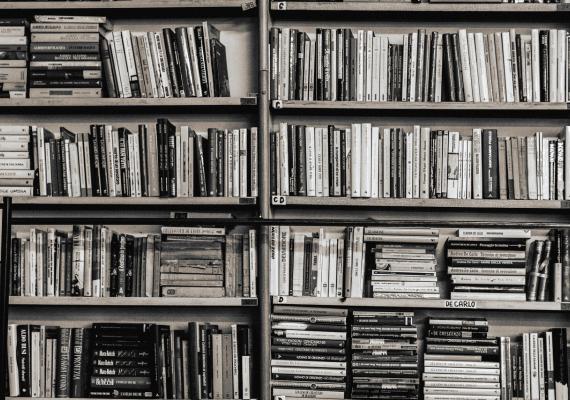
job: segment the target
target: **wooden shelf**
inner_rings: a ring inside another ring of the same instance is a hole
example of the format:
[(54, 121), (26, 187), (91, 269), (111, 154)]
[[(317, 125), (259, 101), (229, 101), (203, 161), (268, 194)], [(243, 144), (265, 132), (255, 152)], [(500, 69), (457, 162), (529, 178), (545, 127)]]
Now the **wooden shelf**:
[(512, 3), (500, 3), (496, 4), (484, 3), (473, 4), (459, 3), (440, 4), (401, 2), (352, 1), (331, 2), (323, 1), (271, 1), (271, 10), (276, 11), (303, 11), (326, 12), (358, 12), (362, 13), (377, 12), (406, 13), (511, 13), (542, 13), (569, 12), (570, 8), (565, 4), (527, 3), (516, 4)]
[(309, 109), (316, 110), (329, 110), (333, 111), (352, 110), (401, 110), (446, 111), (450, 112), (457, 111), (492, 111), (496, 112), (505, 111), (534, 112), (532, 111), (564, 111), (568, 110), (568, 103), (490, 103), (458, 102), (368, 102), (346, 101), (313, 101), (291, 100), (272, 100), (272, 108), (276, 110), (305, 110)]
[[(363, 298), (326, 298), (306, 297), (274, 296), (272, 302), (276, 305), (295, 305), (327, 307), (335, 306), (342, 307), (364, 307), (387, 308), (437, 309), (491, 310), (518, 311), (561, 311), (570, 310), (570, 303), (542, 302), (510, 301), (475, 301), (435, 299), (385, 299)], [(459, 302), (467, 303), (467, 306), (458, 306)]]
[(241, 198), (233, 197), (184, 197), (170, 198), (148, 197), (41, 197), (13, 197), (12, 202), (13, 206), (23, 205), (46, 206), (83, 206), (87, 205), (102, 206), (206, 206), (246, 206), (255, 205), (257, 199), (252, 197)]
[(147, 108), (151, 107), (156, 108), (208, 108), (249, 107), (257, 105), (257, 97), (201, 97), (199, 98), (39, 98), (17, 99), (0, 99), (0, 109), (6, 108), (15, 109), (37, 109), (46, 108), (52, 111), (56, 108), (90, 108), (99, 109), (118, 108), (123, 109), (130, 108), (134, 109), (139, 108)]
[(74, 306), (97, 307), (234, 307), (249, 306), (253, 307), (257, 306), (258, 302), (257, 298), (234, 298), (230, 297), (216, 298), (181, 298), (159, 297), (131, 297), (127, 298), (123, 297), (43, 297), (21, 296), (10, 296), (10, 306), (58, 306), (63, 307)]
[(1, 6), (3, 10), (87, 10), (100, 10), (133, 9), (174, 9), (197, 8), (238, 8), (247, 9), (255, 7), (257, 1), (227, 0), (159, 0), (115, 0), (113, 1), (33, 1), (9, 2), (2, 2)]
[(485, 200), (463, 199), (419, 199), (397, 198), (359, 198), (337, 197), (281, 196), (272, 196), (271, 201), (273, 206), (311, 206), (320, 207), (333, 206), (361, 208), (409, 208), (469, 208), (473, 209), (477, 208), (486, 209), (532, 209), (536, 210), (549, 209), (561, 209), (570, 208), (570, 201), (546, 200)]

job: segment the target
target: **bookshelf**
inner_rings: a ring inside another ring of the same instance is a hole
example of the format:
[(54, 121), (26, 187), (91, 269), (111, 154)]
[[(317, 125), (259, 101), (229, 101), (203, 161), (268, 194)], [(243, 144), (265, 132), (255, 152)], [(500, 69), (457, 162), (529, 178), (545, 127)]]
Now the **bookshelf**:
[[(228, 50), (231, 98), (112, 99), (44, 99), (0, 100), (0, 123), (42, 124), (80, 129), (92, 123), (109, 123), (133, 126), (140, 122), (153, 123), (157, 118), (167, 116), (178, 126), (186, 122), (201, 128), (218, 124), (222, 127), (259, 126), (258, 166), (259, 197), (118, 198), (100, 197), (16, 197), (5, 203), (7, 211), (4, 215), (2, 284), (7, 282), (10, 232), (38, 225), (96, 224), (103, 219), (110, 225), (128, 225), (140, 230), (169, 223), (176, 226), (199, 224), (248, 225), (258, 228), (258, 298), (155, 298), (5, 297), (0, 314), (11, 321), (69, 325), (77, 321), (86, 326), (91, 321), (173, 322), (181, 327), (188, 320), (214, 320), (247, 322), (255, 329), (255, 365), (258, 399), (271, 400), (271, 313), (274, 305), (346, 308), (353, 310), (417, 310), (419, 316), (440, 315), (487, 316), (499, 324), (499, 332), (529, 331), (536, 325), (570, 327), (570, 303), (477, 300), (463, 306), (446, 299), (430, 300), (269, 296), (269, 226), (274, 224), (335, 226), (350, 225), (375, 225), (416, 227), (438, 225), (446, 228), (502, 226), (514, 228), (529, 225), (543, 230), (570, 226), (570, 200), (473, 200), (271, 196), (270, 153), (269, 133), (278, 129), (280, 122), (326, 125), (366, 122), (392, 126), (417, 124), (465, 129), (472, 127), (495, 126), (514, 137), (543, 128), (550, 133), (568, 123), (570, 106), (566, 103), (531, 103), (379, 102), (271, 100), (269, 89), (269, 28), (274, 27), (298, 27), (308, 31), (318, 26), (330, 27), (341, 26), (405, 32), (421, 27), (448, 30), (469, 22), (476, 28), (490, 32), (503, 26), (521, 28), (543, 26), (566, 29), (570, 4), (527, 3), (521, 4), (422, 4), (378, 2), (344, 2), (245, 0), (121, 0), (115, 1), (33, 1), (3, 2), (2, 6), (9, 16), (31, 16), (35, 14), (106, 15), (112, 19), (116, 29), (151, 30), (166, 26), (193, 25), (206, 18), (222, 30)], [(190, 220), (169, 220), (169, 211), (186, 211), (195, 214)], [(231, 218), (207, 217), (213, 211), (233, 214)], [(0, 387), (0, 400), (11, 399)], [(2, 329), (0, 340), (5, 343), (5, 333)], [(446, 19), (458, 17), (454, 23)]]

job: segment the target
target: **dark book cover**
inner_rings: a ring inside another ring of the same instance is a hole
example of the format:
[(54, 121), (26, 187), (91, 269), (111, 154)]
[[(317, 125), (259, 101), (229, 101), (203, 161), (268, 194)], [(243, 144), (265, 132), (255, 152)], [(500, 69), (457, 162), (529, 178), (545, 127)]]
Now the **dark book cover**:
[(457, 101), (457, 91), (455, 78), (456, 74), (454, 70), (453, 45), (451, 40), (452, 34), (443, 34), (443, 44), (442, 48), (444, 53), (443, 54), (443, 73), (445, 85), (444, 85), (446, 97), (444, 98), (448, 101), (454, 102)]
[(17, 325), (17, 361), (19, 381), (20, 391), (21, 396), (31, 396), (31, 346), (30, 329), (29, 325)]
[(105, 125), (98, 125), (97, 128), (98, 137), (99, 153), (99, 169), (101, 188), (101, 196), (109, 196), (109, 185), (107, 171), (107, 159), (105, 131)]
[(280, 57), (279, 48), (280, 44), (279, 40), (280, 28), (272, 27), (269, 32), (270, 56), (271, 67), (270, 84), (270, 100), (277, 100), (279, 92), (278, 83), (279, 67)]
[(99, 150), (97, 130), (97, 125), (90, 125), (90, 131), (88, 135), (89, 144), (89, 148), (91, 164), (90, 168), (91, 172), (92, 190), (94, 196), (101, 196), (101, 187), (99, 169)]
[(118, 128), (119, 148), (119, 166), (121, 185), (121, 190), (123, 197), (129, 197), (132, 195), (131, 190), (131, 186), (129, 168), (128, 134), (130, 133), (127, 129), (123, 128)]
[(432, 32), (431, 37), (431, 41), (429, 75), (429, 84), (428, 99), (431, 103), (435, 101), (436, 83), (437, 56), (437, 45), (439, 33), (437, 32)]
[(185, 97), (195, 97), (196, 95), (193, 83), (190, 59), (190, 54), (188, 46), (188, 35), (185, 27), (177, 27), (175, 30), (175, 38), (176, 52), (178, 56), (178, 63), (181, 81), (181, 94), (183, 93)]
[(539, 33), (539, 51), (540, 73), (540, 98), (542, 102), (550, 102), (549, 91), (550, 85), (549, 78), (550, 74), (549, 69), (550, 65), (549, 56), (549, 30), (541, 30)]
[(162, 35), (164, 39), (164, 45), (166, 60), (168, 68), (168, 74), (174, 97), (181, 97), (181, 92), (183, 93), (180, 71), (180, 63), (176, 56), (176, 38), (174, 32), (169, 28), (162, 28)]
[(346, 130), (341, 128), (340, 133), (340, 171), (341, 193), (342, 198), (347, 195), (347, 187), (346, 180), (347, 168), (346, 139)]
[(125, 273), (125, 285), (124, 289), (125, 297), (133, 297), (134, 279), (134, 272), (135, 240), (133, 236), (129, 235), (125, 235)]
[(87, 346), (89, 335), (88, 330), (81, 328), (73, 328), (72, 331), (71, 367), (71, 380), (70, 384), (71, 388), (71, 397), (78, 398), (85, 397), (86, 380), (87, 372), (87, 363), (88, 357), (87, 350)]
[(306, 33), (302, 32), (297, 32), (297, 52), (295, 56), (297, 56), (295, 78), (296, 76), (295, 91), (295, 99), (299, 100), (303, 100), (304, 87), (304, 83), (305, 47), (305, 38), (307, 37)]
[(205, 152), (208, 146), (205, 138), (200, 135), (196, 135), (196, 139), (195, 154), (197, 162), (198, 171), (195, 175), (197, 179), (197, 185), (199, 188), (200, 197), (204, 197), (208, 196), (207, 176), (206, 167), (206, 156)]
[(72, 328), (59, 328), (57, 343), (57, 376), (56, 397), (61, 397), (66, 398), (70, 397), (71, 382), (72, 374), (71, 376), (72, 350)]
[(208, 160), (208, 178), (207, 180), (208, 196), (215, 197), (217, 194), (216, 186), (217, 178), (217, 145), (218, 147), (217, 138), (217, 130), (214, 128), (208, 128), (208, 141), (209, 145)]
[(195, 37), (198, 56), (199, 67), (200, 73), (200, 80), (202, 91), (202, 97), (209, 97), (210, 95), (209, 90), (207, 66), (206, 65), (206, 59), (204, 45), (204, 35), (202, 26), (195, 26)]
[(483, 199), (499, 199), (498, 176), (498, 146), (497, 129), (482, 129), (482, 162), (483, 184)]
[(455, 33), (450, 36), (452, 46), (453, 66), (454, 79), (456, 90), (456, 101), (465, 102), (464, 85), (462, 73), (463, 65), (462, 67), (461, 59), (458, 34)]
[(293, 196), (298, 195), (297, 178), (298, 165), (297, 150), (296, 148), (297, 144), (297, 133), (295, 125), (287, 124), (287, 150), (288, 162), (289, 172), (288, 170), (289, 181), (288, 188), (289, 186), (289, 191), (288, 195), (292, 195)]
[(387, 70), (387, 101), (393, 101), (393, 81), (394, 59), (394, 47), (393, 43), (388, 45)]
[(62, 180), (61, 179), (62, 185), (62, 195), (67, 197), (69, 194), (68, 181), (70, 177), (67, 176), (67, 162), (68, 158), (66, 156), (65, 145), (65, 141), (62, 137), (59, 141), (59, 151), (61, 156), (60, 160), (60, 164)]
[(342, 98), (339, 100), (346, 101), (351, 100), (351, 85), (352, 79), (351, 58), (353, 53), (352, 46), (352, 34), (351, 30), (344, 28), (343, 31), (343, 44), (344, 48), (343, 53), (343, 77)]
[(527, 101), (526, 91), (523, 89), (526, 85), (525, 80), (526, 82), (526, 77), (523, 77), (523, 62), (522, 58), (523, 46), (520, 34), (515, 34), (515, 46), (517, 70), (517, 77), (518, 83), (517, 87), (518, 87), (519, 98), (522, 103)]
[(297, 62), (298, 40), (298, 29), (290, 29), (289, 48), (289, 55), (290, 53), (288, 69), (289, 67), (289, 88), (288, 99), (296, 99), (295, 95), (296, 91), (296, 87), (297, 79), (296, 75), (297, 69)]
[(277, 139), (278, 132), (270, 132), (270, 172), (271, 180), (270, 178), (271, 183), (270, 185), (271, 195), (278, 195), (277, 180), (277, 173), (278, 169), (277, 164), (277, 143), (278, 137)]
[(201, 395), (200, 390), (200, 378), (199, 374), (200, 368), (200, 332), (198, 322), (188, 322), (188, 351), (189, 357), (188, 364), (190, 372), (190, 398), (200, 398)]
[(116, 280), (117, 282), (117, 297), (126, 297), (126, 276), (127, 242), (127, 238), (123, 233), (118, 236), (118, 253), (117, 276)]
[[(323, 39), (323, 29), (319, 28), (316, 28), (315, 51), (315, 60), (314, 71), (315, 75), (314, 80), (314, 100), (324, 100), (324, 94), (323, 96), (324, 87), (323, 78), (322, 57), (323, 51), (322, 47)], [(356, 64), (354, 67), (356, 72)]]
[[(92, 274), (92, 278), (93, 282), (97, 281), (101, 282), (101, 276), (102, 272), (101, 267), (101, 251), (100, 253), (101, 245), (101, 225), (94, 225), (92, 235), (92, 242), (91, 246), (92, 252), (92, 262), (91, 266)], [(111, 266), (107, 265), (107, 268), (111, 268)]]
[[(106, 97), (113, 98), (117, 98), (117, 89), (115, 83), (117, 80), (114, 73), (115, 71), (111, 57), (111, 54), (108, 41), (102, 36), (100, 38), (100, 46), (101, 58), (105, 80), (105, 93)], [(54, 57), (53, 60), (57, 62), (57, 58)], [(73, 60), (73, 55), (72, 55), (70, 61)], [(86, 57), (85, 59), (87, 60), (91, 59)]]
[(139, 146), (140, 161), (141, 181), (141, 193), (143, 197), (149, 197), (149, 174), (148, 155), (147, 126), (145, 124), (141, 124), (138, 126)]
[(170, 121), (166, 120), (165, 129), (166, 127), (167, 145), (167, 180), (167, 197), (177, 197), (177, 171), (176, 148), (176, 128)]
[(296, 157), (297, 161), (296, 174), (296, 195), (303, 196), (307, 196), (306, 175), (306, 135), (305, 126), (301, 125), (295, 125), (296, 136)]
[(72, 241), (72, 237), (69, 233), (67, 236), (65, 254), (65, 296), (71, 296), (72, 274), (73, 250)]
[(168, 194), (167, 169), (167, 164), (166, 127), (166, 119), (158, 119), (156, 126), (157, 144), (158, 150), (157, 154), (158, 160), (159, 194), (160, 197), (168, 197), (169, 193)]
[(133, 266), (132, 271), (132, 288), (131, 297), (140, 297), (139, 287), (141, 267), (140, 262), (140, 248), (141, 242), (139, 237), (133, 237), (133, 251), (132, 262)]
[(332, 83), (331, 74), (331, 29), (322, 29), (322, 61), (323, 73), (322, 77), (323, 83), (323, 100), (331, 101), (331, 87)]
[(215, 74), (214, 85), (216, 97), (230, 97), (230, 91), (229, 78), (227, 64), (226, 47), (216, 38), (210, 39), (213, 58), (213, 73)]
[(217, 152), (216, 159), (217, 165), (216, 188), (217, 196), (222, 197), (226, 195), (225, 190), (225, 169), (224, 167), (226, 162), (225, 157), (225, 147), (226, 145), (225, 140), (226, 136), (223, 130), (217, 130)]
[(391, 197), (398, 197), (398, 189), (397, 184), (398, 178), (397, 171), (398, 167), (398, 163), (397, 152), (398, 152), (397, 141), (398, 133), (395, 129), (391, 128), (390, 131), (390, 187)]
[[(59, 189), (60, 185), (58, 175), (58, 169), (59, 163), (57, 155), (57, 143), (54, 138), (50, 138), (48, 143), (50, 150), (50, 158), (49, 163), (50, 161), (51, 183), (51, 196), (61, 196)], [(90, 166), (86, 166), (86, 173), (91, 173)], [(87, 140), (88, 138), (86, 134)]]

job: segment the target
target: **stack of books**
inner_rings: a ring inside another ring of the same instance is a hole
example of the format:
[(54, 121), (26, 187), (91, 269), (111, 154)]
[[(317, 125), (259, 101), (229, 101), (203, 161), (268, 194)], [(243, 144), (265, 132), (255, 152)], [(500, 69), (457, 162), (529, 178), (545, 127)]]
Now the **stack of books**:
[(291, 28), (272, 28), (270, 32), (271, 78), (270, 82), (271, 98), (275, 100), (305, 100), (386, 102), (391, 101), (429, 102), (565, 102), (568, 97), (566, 82), (568, 64), (565, 49), (568, 41), (567, 30), (547, 30), (532, 29), (518, 33), (513, 29), (496, 32), (468, 32), (464, 29), (444, 33), (422, 29), (406, 34), (378, 32), (362, 30), (317, 28), (314, 34)]
[(189, 322), (187, 331), (164, 325), (141, 323), (94, 323), (88, 328), (77, 328), (31, 325), (8, 325), (7, 359), (9, 364), (8, 381), (8, 392), (12, 397), (75, 398), (157, 398), (180, 399), (219, 399), (223, 398), (252, 399), (251, 331), (247, 325), (233, 325), (221, 328), (217, 324)]
[(420, 228), (398, 229), (366, 227), (364, 231), (365, 242), (369, 242), (369, 246), (373, 259), (371, 263), (372, 267), (370, 278), (372, 297), (379, 298), (420, 298), (437, 299), (441, 298), (437, 272), (438, 272), (436, 250), (439, 239), (439, 229)]
[(501, 384), (500, 391), (502, 398), (534, 398), (563, 399), (567, 397), (568, 359), (567, 328), (556, 328), (543, 332), (536, 332), (524, 333), (517, 337), (500, 337), (501, 363)]
[(31, 228), (29, 232), (18, 232), (12, 240), (12, 251), (9, 293), (13, 296), (49, 296), (120, 297), (256, 297), (257, 258), (255, 230), (239, 227), (227, 235), (225, 228), (197, 227), (162, 227), (162, 234), (132, 234), (115, 232), (107, 227), (98, 225), (92, 226), (74, 225), (72, 232), (50, 228), (46, 230)]
[(0, 21), (0, 98), (25, 98), (27, 89), (27, 79), (28, 41), (27, 32), (28, 20), (19, 18), (2, 18)]
[(101, 42), (105, 73), (107, 96), (126, 98), (136, 97), (155, 98), (186, 97), (230, 97), (230, 91), (225, 47), (220, 41), (220, 31), (210, 23), (205, 22), (195, 27), (164, 28), (156, 32), (131, 32), (127, 30), (106, 33)]
[[(31, 135), (33, 162), (32, 168), (37, 178), (34, 182), (33, 195), (75, 197), (192, 197), (196, 196), (253, 197), (258, 196), (257, 161), (257, 128), (227, 130), (208, 128), (207, 132), (198, 133), (188, 126), (176, 127), (166, 119), (159, 119), (154, 127), (142, 123), (132, 131), (128, 128), (109, 125), (89, 125), (87, 133), (75, 133), (61, 126), (59, 136), (45, 127), (29, 127), (12, 126), (0, 127), (0, 136), (12, 134)], [(32, 189), (0, 188), (1, 194), (32, 195)], [(26, 152), (6, 153), (6, 158), (30, 158)], [(11, 160), (0, 160), (9, 169)], [(19, 165), (24, 163), (17, 159)]]
[(271, 316), (272, 326), (271, 370), (272, 378), (272, 395), (296, 398), (314, 398), (343, 399), (345, 394), (347, 382), (347, 319), (348, 311), (344, 309), (310, 308), (283, 306), (275, 306)]
[(161, 295), (167, 297), (256, 297), (257, 258), (256, 245), (256, 233), (254, 229), (240, 233), (226, 234), (226, 228), (200, 227), (161, 227), (162, 234), (160, 256), (160, 277)]
[(413, 312), (378, 312), (354, 311), (351, 332), (352, 359), (351, 366), (352, 386), (351, 399), (369, 399), (373, 398), (392, 399), (418, 399), (420, 382), (418, 364), (417, 329), (415, 325)]
[(95, 98), (102, 97), (102, 65), (99, 47), (99, 29), (107, 23), (106, 17), (78, 16), (61, 16), (39, 15), (34, 17), (34, 21), (30, 26), (31, 33), (30, 48), (31, 57), (30, 64), (30, 98), (70, 97), (75, 98)]
[[(500, 238), (484, 237), (475, 234), (474, 229), (458, 229), (458, 238), (450, 238), (446, 245), (446, 254), (450, 279), (452, 284), (451, 299), (496, 300), (504, 300), (523, 301), (527, 300), (526, 285), (527, 241), (531, 234), (529, 230), (505, 230)], [(529, 284), (528, 299), (537, 300), (537, 294), (539, 274), (541, 291), (539, 299), (545, 300), (548, 280), (548, 271), (537, 271), (534, 291)], [(544, 241), (536, 241), (534, 255), (535, 263), (538, 269), (544, 259), (543, 254)], [(550, 255), (551, 242), (547, 251)], [(548, 254), (546, 264), (551, 260)], [(534, 299), (530, 294), (534, 292)]]
[(424, 359), (424, 371), (423, 375), (424, 389), (424, 400), (431, 400), (464, 397), (467, 392), (471, 396), (477, 396), (492, 399), (500, 399), (500, 356), (499, 345), (496, 338), (488, 336), (488, 321), (483, 318), (457, 319), (445, 318), (429, 318)]
[(32, 196), (34, 177), (34, 172), (31, 168), (30, 151), (30, 127), (26, 126), (6, 125), (0, 126), (0, 192), (4, 196)]
[(471, 134), (414, 125), (412, 129), (400, 128), (383, 128), (367, 123), (354, 123), (349, 126), (337, 126), (319, 127), (281, 123), (279, 132), (272, 132), (270, 141), (271, 163), (271, 191), (272, 195), (367, 198), (437, 198), (462, 199), (570, 200), (570, 185), (565, 184), (565, 167), (570, 164), (570, 127), (566, 127), (559, 137), (548, 137), (541, 131), (531, 135), (512, 137), (498, 136), (498, 130), (473, 128)]

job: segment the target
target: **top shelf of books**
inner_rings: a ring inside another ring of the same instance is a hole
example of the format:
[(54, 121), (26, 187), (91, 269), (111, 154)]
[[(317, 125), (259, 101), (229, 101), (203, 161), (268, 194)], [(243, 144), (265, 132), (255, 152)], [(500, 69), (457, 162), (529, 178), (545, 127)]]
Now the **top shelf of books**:
[(240, 8), (244, 10), (250, 9), (256, 7), (256, 0), (159, 0), (116, 0), (112, 1), (77, 1), (73, 2), (65, 1), (32, 1), (2, 2), (2, 10), (68, 10), (72, 9), (77, 10), (111, 10), (134, 9), (176, 9), (199, 8)]
[(342, 1), (338, 2), (328, 1), (273, 1), (271, 4), (271, 10), (278, 11), (303, 11), (334, 12), (367, 12), (418, 13), (463, 13), (467, 12), (484, 13), (545, 13), (566, 12), (570, 12), (570, 4), (558, 3), (485, 3), (428, 3), (365, 1)]

